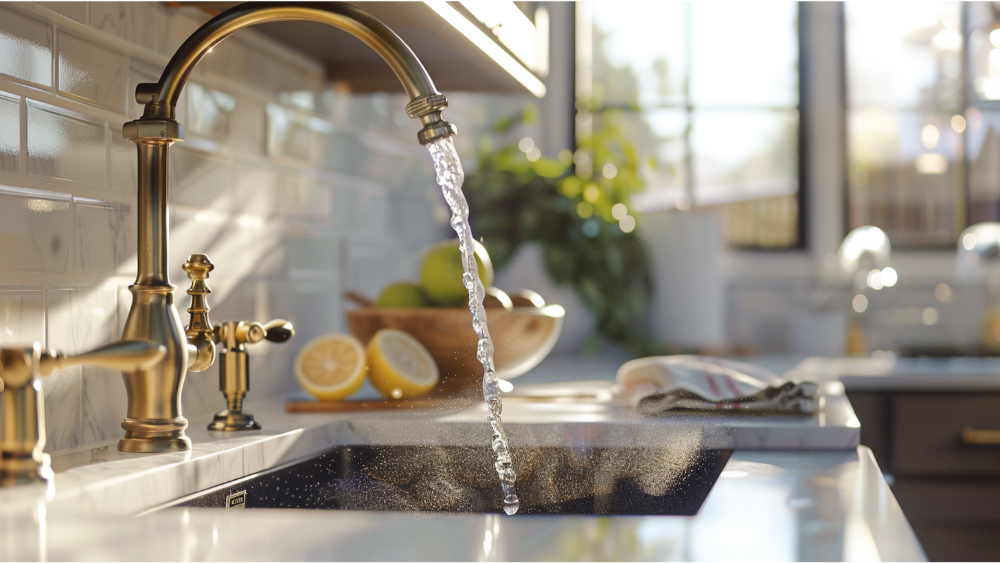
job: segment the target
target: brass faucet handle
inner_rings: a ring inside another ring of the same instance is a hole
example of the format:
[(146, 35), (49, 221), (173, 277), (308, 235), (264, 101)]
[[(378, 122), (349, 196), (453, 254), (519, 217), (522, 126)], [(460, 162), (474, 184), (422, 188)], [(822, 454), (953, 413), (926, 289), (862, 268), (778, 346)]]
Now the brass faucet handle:
[(55, 370), (81, 365), (86, 365), (109, 368), (127, 372), (145, 368), (161, 360), (167, 351), (162, 345), (147, 341), (119, 341), (81, 354), (70, 356), (54, 351), (42, 350), (37, 343), (31, 348), (0, 348), (0, 390), (4, 384), (12, 388), (22, 387), (30, 382), (33, 376), (34, 348), (38, 347), (37, 374), (42, 376), (51, 375)]
[(263, 338), (275, 343), (282, 343), (287, 341), (294, 336), (294, 328), (291, 322), (280, 319), (275, 319), (263, 325), (264, 334)]
[(291, 322), (280, 319), (276, 319), (264, 324), (257, 322), (226, 322), (218, 326), (215, 333), (217, 341), (222, 345), (228, 348), (240, 347), (246, 344), (256, 344), (265, 339), (275, 343), (284, 343), (294, 336), (294, 328)]

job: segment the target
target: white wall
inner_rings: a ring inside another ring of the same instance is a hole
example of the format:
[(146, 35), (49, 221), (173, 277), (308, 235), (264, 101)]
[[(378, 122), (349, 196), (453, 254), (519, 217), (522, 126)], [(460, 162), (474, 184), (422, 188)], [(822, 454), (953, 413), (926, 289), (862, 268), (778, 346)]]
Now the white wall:
[[(222, 43), (198, 68), (179, 105), (178, 119), (187, 126), (187, 139), (171, 151), (171, 281), (178, 286), (177, 303), (186, 323), (187, 281), (179, 267), (191, 252), (206, 252), (217, 266), (209, 281), (213, 321), (282, 318), (294, 321), (298, 335), (285, 345), (256, 345), (252, 351), (251, 399), (296, 389), (291, 367), (293, 355), (308, 339), (330, 331), (344, 331), (342, 289), (352, 288), (374, 295), (383, 284), (413, 272), (414, 251), (443, 235), (432, 209), (440, 205), (427, 152), (414, 141), (418, 125), (405, 117), (403, 95), (354, 96), (327, 90), (321, 66), (247, 30)], [(0, 345), (19, 345), (35, 341), (71, 354), (119, 339), (135, 274), (136, 218), (135, 148), (121, 137), (121, 125), (142, 113), (132, 96), (136, 83), (154, 81), (176, 47), (208, 17), (194, 8), (173, 9), (153, 2), (57, 2), (0, 4)], [(90, 368), (67, 370), (44, 380), (49, 452), (118, 440), (127, 402), (118, 372)], [(224, 407), (215, 367), (207, 372), (188, 374), (183, 397), (184, 415), (211, 413)]]

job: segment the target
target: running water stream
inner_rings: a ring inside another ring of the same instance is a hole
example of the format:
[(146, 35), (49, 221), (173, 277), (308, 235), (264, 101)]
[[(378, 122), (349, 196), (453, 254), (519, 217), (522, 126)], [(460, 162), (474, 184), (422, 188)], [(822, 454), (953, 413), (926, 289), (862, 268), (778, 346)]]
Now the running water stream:
[(488, 330), (486, 314), (483, 304), (485, 290), (480, 280), (474, 251), (475, 245), (468, 219), (469, 209), (462, 188), (464, 173), (451, 138), (446, 137), (432, 142), (427, 145), (434, 163), (437, 181), (452, 212), (451, 225), (459, 237), (464, 270), (463, 281), (469, 293), (469, 306), (473, 320), (473, 328), (479, 338), (477, 356), (484, 369), (483, 392), (488, 412), (487, 417), (493, 436), (492, 447), (496, 457), (495, 467), (503, 490), (503, 509), (509, 515), (515, 514), (520, 506), (515, 490), (516, 476), (509, 451), (507, 436), (501, 420), (502, 400), (493, 361), (494, 347)]

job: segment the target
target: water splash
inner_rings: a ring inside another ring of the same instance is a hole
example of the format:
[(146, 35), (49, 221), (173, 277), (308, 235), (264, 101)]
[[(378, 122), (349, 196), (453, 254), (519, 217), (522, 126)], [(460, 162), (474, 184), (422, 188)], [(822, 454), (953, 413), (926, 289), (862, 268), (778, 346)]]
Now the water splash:
[(484, 369), (483, 392), (488, 409), (487, 418), (493, 435), (492, 446), (496, 459), (495, 467), (503, 490), (503, 509), (509, 516), (517, 512), (520, 503), (515, 491), (516, 474), (513, 469), (506, 433), (501, 420), (502, 400), (493, 360), (494, 347), (487, 327), (485, 310), (482, 303), (485, 295), (485, 290), (480, 280), (474, 252), (475, 244), (468, 218), (469, 210), (462, 188), (464, 173), (451, 138), (442, 138), (427, 144), (433, 161), (437, 180), (452, 213), (450, 224), (458, 235), (464, 271), (463, 282), (469, 294), (469, 307), (472, 314), (474, 329), (479, 338), (477, 356)]

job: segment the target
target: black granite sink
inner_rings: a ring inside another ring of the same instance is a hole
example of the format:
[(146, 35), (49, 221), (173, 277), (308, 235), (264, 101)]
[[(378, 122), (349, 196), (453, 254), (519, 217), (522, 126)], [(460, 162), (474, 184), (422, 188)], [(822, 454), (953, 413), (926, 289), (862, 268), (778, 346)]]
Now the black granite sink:
[[(164, 506), (251, 508), (295, 508), (402, 511), (502, 513), (500, 487), (488, 447), (448, 446), (341, 446), (314, 458), (282, 466), (191, 495)], [(656, 448), (620, 448), (524, 447), (511, 450), (518, 476), (517, 491), (521, 501), (519, 514), (606, 515), (695, 515), (727, 463), (731, 450)]]

